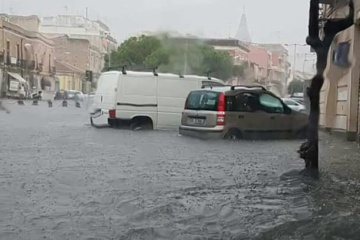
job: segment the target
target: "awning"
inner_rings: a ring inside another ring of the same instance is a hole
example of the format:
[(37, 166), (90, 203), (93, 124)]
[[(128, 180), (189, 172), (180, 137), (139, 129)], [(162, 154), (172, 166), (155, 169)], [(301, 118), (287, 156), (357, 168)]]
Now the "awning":
[(9, 75), (17, 80), (22, 83), (27, 83), (27, 81), (18, 74), (17, 73), (7, 72)]

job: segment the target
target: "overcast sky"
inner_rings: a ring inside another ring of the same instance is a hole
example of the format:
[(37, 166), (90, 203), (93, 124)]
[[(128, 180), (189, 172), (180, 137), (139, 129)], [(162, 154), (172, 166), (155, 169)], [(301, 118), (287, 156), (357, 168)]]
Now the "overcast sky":
[[(221, 0), (97, 0), (0, 0), (0, 12), (24, 15), (36, 14), (42, 16), (48, 16), (66, 13), (66, 5), (68, 9), (67, 14), (78, 14), (85, 15), (85, 10), (88, 6), (89, 18), (101, 20), (109, 25), (115, 38), (120, 42), (130, 35), (143, 31), (172, 30), (185, 34), (187, 33), (205, 37), (234, 37), (239, 25), (244, 6), (251, 35), (253, 42), (284, 43), (292, 44), (297, 43), (305, 43), (305, 38), (307, 34), (309, 0), (246, 0)], [(299, 53), (308, 52), (308, 47), (299, 47)], [(289, 48), (290, 54), (293, 49)]]

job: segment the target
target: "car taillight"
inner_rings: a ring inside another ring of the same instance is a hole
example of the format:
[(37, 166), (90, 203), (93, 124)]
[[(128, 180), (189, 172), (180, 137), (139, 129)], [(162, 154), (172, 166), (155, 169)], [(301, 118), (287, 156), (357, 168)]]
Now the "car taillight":
[(109, 110), (109, 118), (113, 118), (112, 119), (116, 118), (116, 111), (114, 109), (110, 109), (112, 110)]
[(225, 94), (221, 92), (218, 98), (217, 116), (217, 125), (219, 125), (223, 126), (225, 123)]

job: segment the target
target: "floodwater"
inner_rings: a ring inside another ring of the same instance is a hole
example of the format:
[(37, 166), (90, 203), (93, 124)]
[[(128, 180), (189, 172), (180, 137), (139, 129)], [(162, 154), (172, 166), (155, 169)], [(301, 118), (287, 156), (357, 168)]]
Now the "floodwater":
[[(55, 103), (53, 108), (48, 108), (46, 102), (41, 102), (39, 106), (18, 106), (10, 102), (11, 114), (0, 113), (0, 239), (135, 239), (174, 239), (178, 240), (231, 239), (360, 239), (359, 182), (351, 174), (339, 176), (332, 170), (336, 160), (344, 157), (344, 153), (326, 143), (322, 147), (329, 156), (323, 163), (319, 178), (305, 177), (299, 173), (304, 164), (296, 154), (300, 141), (205, 141), (178, 136), (177, 132), (136, 132), (108, 129), (96, 129), (90, 126), (87, 112), (70, 104), (68, 108), (61, 108), (61, 102)], [(360, 156), (356, 150), (351, 150), (352, 158)]]

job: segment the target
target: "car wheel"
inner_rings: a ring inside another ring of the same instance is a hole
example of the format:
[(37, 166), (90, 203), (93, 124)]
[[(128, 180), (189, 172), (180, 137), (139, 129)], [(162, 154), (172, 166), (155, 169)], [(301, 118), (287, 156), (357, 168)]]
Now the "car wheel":
[(235, 129), (230, 129), (227, 133), (224, 138), (227, 140), (230, 140), (235, 141), (241, 139), (242, 139), (242, 134), (239, 130)]

